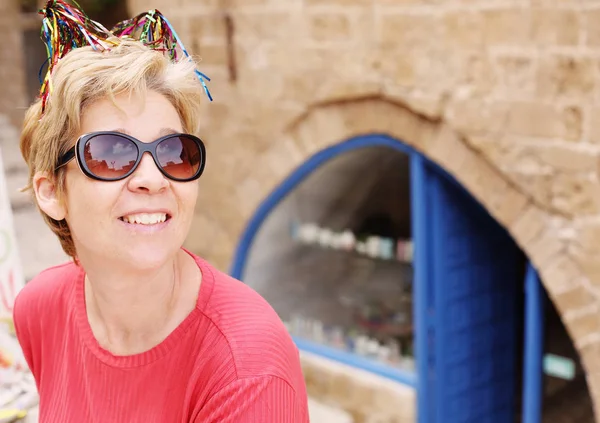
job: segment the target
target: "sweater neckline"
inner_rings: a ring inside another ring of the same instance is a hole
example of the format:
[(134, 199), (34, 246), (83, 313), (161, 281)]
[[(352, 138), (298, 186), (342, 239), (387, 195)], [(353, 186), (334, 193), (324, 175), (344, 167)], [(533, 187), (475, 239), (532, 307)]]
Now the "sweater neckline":
[(88, 320), (85, 298), (85, 270), (79, 266), (79, 274), (76, 281), (75, 298), (76, 317), (79, 330), (85, 345), (101, 362), (113, 367), (128, 368), (144, 366), (163, 357), (177, 345), (185, 334), (203, 313), (213, 291), (215, 280), (214, 274), (209, 264), (199, 257), (182, 248), (187, 253), (196, 261), (201, 273), (201, 283), (195, 308), (186, 317), (161, 343), (146, 351), (136, 354), (123, 356), (114, 354), (100, 346), (94, 335)]

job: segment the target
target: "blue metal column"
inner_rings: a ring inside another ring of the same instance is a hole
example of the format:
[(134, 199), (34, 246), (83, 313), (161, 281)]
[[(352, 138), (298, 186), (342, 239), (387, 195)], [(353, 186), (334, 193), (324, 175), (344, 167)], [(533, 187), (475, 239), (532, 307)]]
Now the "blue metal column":
[(544, 315), (544, 291), (538, 274), (530, 262), (528, 265), (525, 283), (525, 328), (523, 378), (523, 390), (522, 423), (540, 423), (542, 418), (543, 372)]

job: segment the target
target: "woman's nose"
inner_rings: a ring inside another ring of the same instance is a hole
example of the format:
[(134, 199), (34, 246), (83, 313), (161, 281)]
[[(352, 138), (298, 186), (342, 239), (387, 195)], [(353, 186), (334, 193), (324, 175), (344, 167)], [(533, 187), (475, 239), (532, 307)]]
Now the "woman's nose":
[(152, 157), (149, 153), (144, 153), (140, 162), (128, 182), (128, 186), (131, 191), (151, 193), (156, 193), (165, 189), (168, 185), (168, 180), (162, 173), (157, 166)]

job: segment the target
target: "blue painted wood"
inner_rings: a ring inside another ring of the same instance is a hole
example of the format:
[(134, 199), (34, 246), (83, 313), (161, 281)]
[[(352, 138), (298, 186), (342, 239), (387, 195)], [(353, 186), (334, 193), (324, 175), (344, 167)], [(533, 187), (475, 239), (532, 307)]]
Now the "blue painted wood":
[(421, 154), (413, 153), (411, 157), (410, 165), (411, 197), (411, 214), (412, 236), (415, 241), (414, 246), (413, 293), (414, 297), (413, 318), (415, 330), (414, 344), (418, 376), (417, 389), (417, 422), (430, 422), (434, 408), (434, 398), (431, 391), (434, 386), (433, 373), (430, 373), (434, 351), (431, 343), (433, 339), (434, 320), (432, 318), (434, 289), (429, 284), (433, 280), (431, 276), (432, 267), (429, 260), (430, 251), (433, 247), (429, 225), (431, 221), (431, 210), (427, 195), (428, 179), (431, 175), (425, 167), (426, 161)]
[(509, 236), (463, 188), (455, 179), (411, 148), (385, 135), (374, 134), (354, 138), (317, 153), (297, 169), (261, 203), (245, 229), (235, 253), (231, 271), (232, 276), (242, 280), (249, 251), (261, 225), (278, 203), (313, 171), (335, 156), (354, 149), (375, 146), (387, 146), (411, 155), (411, 170), (413, 237), (415, 244), (415, 313), (417, 368), (418, 375), (414, 378), (396, 377), (391, 367), (380, 367), (374, 370), (375, 363), (340, 350), (330, 349), (296, 338), (299, 348), (381, 374), (411, 386), (416, 382), (418, 391), (418, 423), (466, 423), (483, 421), (491, 423), (512, 421), (514, 416), (516, 325), (516, 299), (518, 295), (518, 277), (515, 263), (518, 250)]
[(519, 251), (508, 233), (483, 209), (477, 206), (471, 197), (446, 178), (440, 176), (437, 169), (429, 168), (425, 196), (430, 210), (428, 228), (431, 233), (424, 235), (432, 247), (427, 258), (431, 268), (431, 282), (424, 285), (433, 290), (433, 310), (425, 317), (434, 321), (433, 341), (428, 350), (429, 377), (425, 380), (431, 385), (425, 389), (434, 399), (433, 412), (429, 419), (418, 421), (422, 423), (473, 423), (477, 422), (502, 423), (513, 421), (515, 413), (516, 355), (518, 328), (516, 321), (519, 289), (518, 259)]
[(543, 382), (544, 308), (545, 302), (544, 295), (544, 289), (536, 269), (529, 263), (526, 275), (525, 286), (525, 330), (524, 351), (522, 405), (522, 423), (542, 423)]

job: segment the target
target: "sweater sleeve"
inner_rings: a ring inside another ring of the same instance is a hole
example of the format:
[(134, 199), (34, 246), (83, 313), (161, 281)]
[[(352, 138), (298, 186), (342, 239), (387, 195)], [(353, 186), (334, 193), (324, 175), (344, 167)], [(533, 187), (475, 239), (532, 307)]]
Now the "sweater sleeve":
[(226, 386), (214, 395), (201, 409), (195, 419), (193, 423), (309, 423), (307, 399), (299, 397), (289, 383), (279, 377), (271, 376), (259, 376), (249, 378), (239, 379)]
[(17, 295), (13, 308), (13, 319), (15, 331), (26, 361), (32, 373), (35, 374), (33, 360), (31, 340), (26, 319), (27, 315), (27, 311), (22, 309), (23, 303), (22, 295)]

